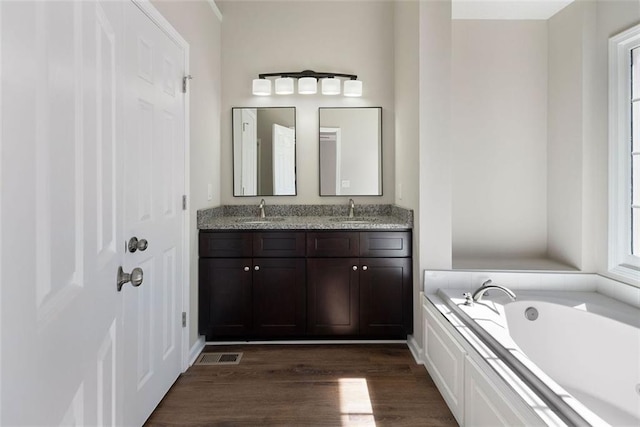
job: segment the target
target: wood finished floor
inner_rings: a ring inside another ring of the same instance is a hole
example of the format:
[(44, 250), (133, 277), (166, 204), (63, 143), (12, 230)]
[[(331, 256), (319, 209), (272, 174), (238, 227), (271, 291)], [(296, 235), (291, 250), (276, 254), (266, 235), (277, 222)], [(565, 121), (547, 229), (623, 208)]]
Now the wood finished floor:
[(211, 426), (215, 425), (226, 426), (340, 426), (353, 425), (398, 426), (457, 426), (455, 420), (424, 367), (416, 364), (406, 345), (400, 344), (346, 345), (285, 345), (207, 346), (206, 352), (221, 352), (240, 351), (244, 353), (239, 365), (213, 366), (193, 366), (181, 375), (145, 425), (150, 426)]

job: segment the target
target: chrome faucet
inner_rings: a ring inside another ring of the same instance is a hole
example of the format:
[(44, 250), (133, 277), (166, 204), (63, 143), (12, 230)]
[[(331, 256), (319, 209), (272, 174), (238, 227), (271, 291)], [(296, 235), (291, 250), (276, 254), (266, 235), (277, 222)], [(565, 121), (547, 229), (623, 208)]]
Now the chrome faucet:
[(266, 217), (264, 208), (265, 206), (265, 201), (263, 198), (260, 202), (259, 207), (260, 214), (260, 218), (264, 218)]
[(349, 211), (348, 216), (349, 218), (353, 218), (354, 217), (354, 213), (355, 203), (353, 199), (349, 199)]
[(484, 295), (487, 291), (491, 289), (495, 289), (500, 290), (504, 292), (514, 301), (516, 300), (516, 295), (512, 291), (505, 287), (499, 285), (493, 284), (491, 279), (489, 279), (484, 282), (480, 288), (473, 292), (472, 299), (474, 302), (478, 302)]

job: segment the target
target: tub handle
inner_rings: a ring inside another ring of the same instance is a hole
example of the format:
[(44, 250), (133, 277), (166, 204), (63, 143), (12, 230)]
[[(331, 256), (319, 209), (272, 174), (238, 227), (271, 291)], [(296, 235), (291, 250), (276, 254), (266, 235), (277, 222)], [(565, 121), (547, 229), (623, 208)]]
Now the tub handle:
[(465, 292), (464, 294), (463, 292), (463, 297), (465, 297), (465, 302), (464, 304), (468, 306), (472, 306), (474, 303), (474, 301), (471, 293), (467, 292)]

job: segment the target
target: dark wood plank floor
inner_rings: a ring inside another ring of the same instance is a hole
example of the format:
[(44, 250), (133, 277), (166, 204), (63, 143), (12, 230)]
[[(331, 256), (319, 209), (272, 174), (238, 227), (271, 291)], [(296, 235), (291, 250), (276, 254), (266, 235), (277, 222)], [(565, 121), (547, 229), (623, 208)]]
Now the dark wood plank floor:
[(424, 367), (415, 363), (406, 345), (401, 344), (343, 345), (257, 345), (213, 347), (209, 345), (204, 351), (240, 351), (244, 353), (239, 365), (215, 366), (193, 366), (180, 377), (147, 422), (148, 426), (240, 425), (315, 426), (369, 425), (382, 426), (455, 426), (456, 422)]

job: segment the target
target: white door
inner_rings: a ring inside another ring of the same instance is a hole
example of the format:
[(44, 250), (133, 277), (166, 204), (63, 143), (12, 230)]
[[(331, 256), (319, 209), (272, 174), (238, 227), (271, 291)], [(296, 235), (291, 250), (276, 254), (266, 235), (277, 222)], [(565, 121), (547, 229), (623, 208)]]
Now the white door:
[[(180, 195), (184, 188), (184, 107), (180, 86), (185, 56), (129, 1), (42, 1), (0, 2), (0, 425), (140, 425), (180, 372), (181, 304), (182, 248)], [(129, 283), (118, 293), (116, 289), (116, 271), (121, 264), (128, 272), (136, 265), (147, 269), (144, 285), (134, 290)], [(146, 252), (125, 253), (124, 239), (133, 235), (150, 240)], [(154, 91), (138, 82), (150, 77)], [(137, 114), (142, 121), (134, 128), (131, 114)], [(132, 177), (140, 168), (151, 174)]]
[(273, 124), (273, 135), (272, 139), (273, 145), (273, 187), (275, 195), (295, 195), (296, 191), (295, 186), (295, 130), (277, 124)]
[(0, 300), (1, 306), (0, 425), (115, 425), (119, 423), (117, 389), (120, 295), (116, 292), (115, 274), (123, 253), (118, 241), (122, 233), (117, 189), (122, 171), (116, 148), (121, 137), (117, 113), (119, 85), (115, 78), (121, 45), (121, 8), (117, 3), (73, 2), (0, 2), (0, 153)]
[(125, 129), (123, 157), (124, 163), (124, 235), (126, 241), (133, 237), (149, 241), (146, 249), (126, 253), (123, 268), (127, 272), (140, 267), (144, 275), (142, 284), (136, 288), (127, 283), (122, 289), (124, 300), (123, 320), (124, 348), (124, 408), (125, 420), (133, 425), (142, 425), (181, 372), (182, 352), (181, 345), (182, 313), (183, 223), (182, 196), (184, 192), (184, 98), (181, 84), (185, 68), (184, 51), (134, 4), (128, 2), (125, 8), (125, 29), (126, 39), (124, 67), (127, 90), (124, 95)]

